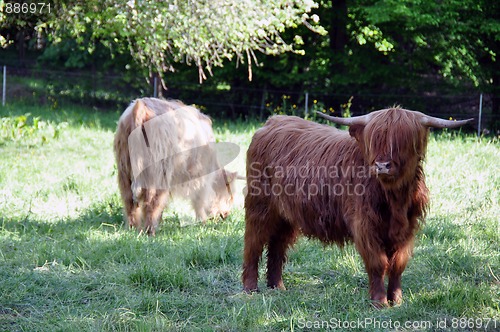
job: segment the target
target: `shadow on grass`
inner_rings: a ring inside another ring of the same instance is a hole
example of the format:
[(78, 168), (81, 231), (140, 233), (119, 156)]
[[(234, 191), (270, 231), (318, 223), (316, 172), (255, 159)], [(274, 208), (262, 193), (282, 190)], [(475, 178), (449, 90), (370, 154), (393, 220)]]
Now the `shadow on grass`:
[[(78, 217), (51, 221), (34, 220), (30, 215), (14, 219), (0, 218), (0, 248), (10, 248), (15, 250), (2, 250), (4, 261), (23, 262), (23, 253), (29, 252), (36, 260), (24, 261), (29, 266), (35, 268), (41, 264), (55, 260), (66, 266), (75, 263), (78, 257), (85, 258), (89, 265), (98, 267), (102, 264), (145, 262), (144, 257), (148, 257), (153, 260), (167, 258), (190, 268), (206, 269), (228, 264), (240, 263), (242, 248), (242, 225), (235, 220), (242, 215), (236, 211), (225, 220), (208, 221), (206, 225), (200, 223), (182, 227), (176, 214), (165, 213), (156, 237), (149, 237), (125, 226), (121, 207), (114, 197), (85, 210)], [(41, 250), (28, 246), (23, 244), (39, 246)], [(127, 252), (123, 252), (124, 247), (131, 256), (126, 256)], [(20, 248), (12, 248), (13, 244)], [(154, 248), (154, 252), (147, 251)]]
[[(86, 316), (99, 325), (106, 315), (114, 313), (117, 308), (127, 308), (136, 315), (148, 315), (153, 314), (151, 305), (159, 303), (167, 313), (177, 309), (171, 307), (171, 303), (197, 303), (210, 307), (240, 291), (239, 279), (232, 272), (239, 273), (241, 246), (241, 236), (230, 227), (231, 219), (217, 223), (209, 222), (206, 226), (198, 225), (181, 228), (178, 221), (164, 221), (156, 237), (152, 238), (124, 228), (121, 207), (106, 202), (89, 208), (77, 218), (48, 222), (28, 218), (14, 219), (0, 219), (0, 257), (3, 267), (0, 272), (3, 281), (0, 285), (0, 329), (15, 330), (25, 329), (50, 330), (49, 326), (55, 322), (48, 317), (59, 317), (55, 327), (77, 326), (78, 320), (70, 324), (72, 312), (82, 317)], [(39, 323), (48, 324), (41, 329)]]

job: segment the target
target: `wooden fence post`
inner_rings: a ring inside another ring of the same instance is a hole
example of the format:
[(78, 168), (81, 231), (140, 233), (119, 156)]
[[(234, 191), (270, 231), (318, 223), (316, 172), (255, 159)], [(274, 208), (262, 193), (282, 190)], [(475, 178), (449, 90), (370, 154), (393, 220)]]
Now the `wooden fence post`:
[(482, 105), (483, 95), (481, 92), (480, 96), (479, 107), (478, 127), (478, 137), (482, 136), (481, 135), (481, 130), (482, 112)]
[(5, 106), (6, 100), (6, 65), (4, 65), (3, 68), (3, 77), (2, 94), (2, 106)]
[(306, 120), (308, 116), (308, 102), (309, 96), (308, 92), (305, 92), (305, 116)]
[(158, 78), (155, 74), (154, 79), (154, 84), (153, 84), (154, 86), (153, 97), (156, 98), (158, 97)]

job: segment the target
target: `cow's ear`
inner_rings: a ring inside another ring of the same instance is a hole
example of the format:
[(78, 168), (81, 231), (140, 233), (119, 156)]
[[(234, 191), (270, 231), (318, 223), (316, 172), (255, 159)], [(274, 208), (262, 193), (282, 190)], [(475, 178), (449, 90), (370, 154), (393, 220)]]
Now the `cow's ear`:
[(364, 125), (356, 124), (354, 124), (349, 127), (349, 131), (350, 135), (358, 141), (360, 141), (361, 138), (363, 133), (364, 127)]

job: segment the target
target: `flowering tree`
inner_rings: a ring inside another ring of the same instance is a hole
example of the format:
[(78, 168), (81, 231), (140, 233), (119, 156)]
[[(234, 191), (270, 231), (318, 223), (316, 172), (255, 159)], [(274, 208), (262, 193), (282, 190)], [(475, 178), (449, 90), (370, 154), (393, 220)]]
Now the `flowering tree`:
[(91, 53), (92, 43), (99, 42), (116, 52), (128, 50), (136, 61), (148, 70), (148, 74), (158, 73), (163, 80), (164, 73), (173, 70), (173, 64), (178, 62), (194, 65), (198, 68), (200, 82), (206, 78), (206, 73), (212, 74), (212, 68), (223, 65), (225, 60), (234, 60), (239, 64), (247, 63), (250, 80), (252, 76), (252, 65), (257, 63), (256, 52), (267, 54), (278, 54), (289, 51), (300, 53), (301, 37), (296, 35), (291, 43), (285, 42), (280, 35), (285, 29), (303, 24), (316, 31), (323, 32), (316, 15), (309, 15), (310, 11), (318, 5), (313, 0), (213, 0), (209, 1), (197, 0), (171, 0), (167, 1), (139, 0), (125, 2), (110, 0), (78, 2), (61, 1), (56, 7), (58, 12), (48, 26), (52, 32), (53, 41), (63, 40), (62, 35), (71, 36), (81, 43), (88, 42)]

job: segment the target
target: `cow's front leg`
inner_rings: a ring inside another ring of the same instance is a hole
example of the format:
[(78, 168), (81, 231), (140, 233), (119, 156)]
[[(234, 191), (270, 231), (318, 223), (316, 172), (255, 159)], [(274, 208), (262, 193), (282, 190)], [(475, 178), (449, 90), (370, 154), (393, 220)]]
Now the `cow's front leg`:
[(390, 259), (389, 270), (388, 294), (387, 292), (388, 300), (391, 305), (396, 305), (401, 303), (402, 299), (402, 289), (401, 278), (402, 274), (405, 269), (411, 255), (413, 247), (413, 242), (409, 240), (409, 242), (393, 253)]
[(387, 294), (385, 289), (384, 278), (389, 264), (387, 256), (385, 252), (376, 241), (370, 241), (366, 237), (355, 242), (356, 247), (362, 258), (365, 264), (366, 271), (369, 278), (369, 293), (374, 306), (377, 308), (382, 308), (388, 306)]
[(402, 299), (401, 275), (402, 274), (393, 274), (392, 271), (389, 275), (388, 292), (388, 300), (391, 305), (397, 305), (401, 303)]
[(376, 270), (368, 270), (369, 282), (369, 291), (373, 306), (377, 308), (381, 308), (388, 307), (388, 301), (384, 284), (384, 275), (385, 275), (384, 271)]

